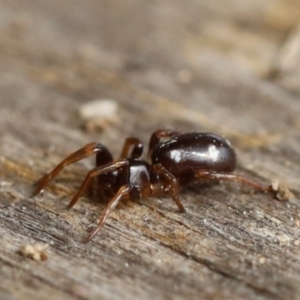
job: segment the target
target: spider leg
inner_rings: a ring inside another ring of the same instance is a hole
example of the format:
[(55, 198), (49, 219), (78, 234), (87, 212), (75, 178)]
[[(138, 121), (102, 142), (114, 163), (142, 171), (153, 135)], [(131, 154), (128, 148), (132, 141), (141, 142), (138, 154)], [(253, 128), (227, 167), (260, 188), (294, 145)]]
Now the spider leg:
[(130, 186), (129, 185), (125, 185), (123, 186), (122, 186), (114, 197), (110, 200), (103, 213), (102, 216), (99, 221), (97, 226), (91, 233), (85, 241), (86, 243), (90, 241), (97, 233), (102, 227), (104, 224), (109, 214), (116, 206), (123, 197), (124, 200), (124, 197), (129, 197)]
[(76, 151), (63, 160), (50, 172), (44, 175), (38, 182), (37, 186), (34, 191), (33, 194), (34, 195), (38, 194), (51, 180), (59, 174), (64, 167), (91, 156), (102, 151), (103, 151), (103, 147), (101, 144), (97, 143), (89, 143), (82, 148)]
[(125, 141), (123, 147), (120, 158), (140, 158), (143, 152), (143, 145), (141, 141), (137, 138), (132, 137), (128, 137)]
[(214, 172), (203, 170), (199, 170), (195, 172), (195, 176), (197, 179), (212, 180), (223, 180), (240, 182), (241, 183), (249, 186), (260, 192), (271, 193), (275, 192), (274, 191), (271, 185), (264, 185), (260, 183), (246, 177), (245, 176), (232, 173), (222, 173)]
[(172, 198), (178, 207), (181, 212), (185, 212), (185, 209), (178, 196), (178, 182), (175, 176), (173, 175), (169, 172), (160, 164), (156, 164), (153, 166), (153, 170), (168, 184)]
[(111, 163), (104, 165), (96, 167), (89, 171), (81, 185), (78, 191), (74, 196), (70, 202), (68, 206), (68, 209), (72, 208), (86, 188), (89, 186), (91, 179), (95, 177), (96, 176), (107, 173), (112, 172), (129, 164), (127, 159), (120, 159)]
[(151, 157), (152, 152), (155, 146), (160, 142), (161, 138), (169, 138), (175, 135), (182, 133), (182, 131), (170, 130), (161, 129), (154, 131), (151, 136), (149, 143), (148, 153), (147, 156), (149, 160)]

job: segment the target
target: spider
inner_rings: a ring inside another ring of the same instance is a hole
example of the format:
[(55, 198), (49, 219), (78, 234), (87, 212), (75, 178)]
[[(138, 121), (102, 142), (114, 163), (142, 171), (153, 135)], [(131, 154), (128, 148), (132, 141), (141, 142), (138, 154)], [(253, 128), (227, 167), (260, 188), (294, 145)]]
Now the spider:
[(90, 143), (63, 159), (55, 168), (40, 179), (34, 191), (34, 195), (38, 194), (64, 167), (96, 154), (96, 166), (88, 172), (79, 189), (70, 202), (67, 208), (72, 208), (84, 191), (92, 185), (92, 179), (97, 178), (97, 182), (101, 195), (111, 197), (95, 229), (91, 232), (85, 242), (89, 242), (103, 226), (110, 212), (114, 209), (121, 199), (139, 199), (140, 197), (159, 196), (166, 194), (170, 195), (178, 207), (180, 212), (184, 212), (185, 208), (179, 198), (178, 193), (179, 189), (191, 183), (205, 181), (220, 180), (237, 181), (249, 186), (258, 191), (270, 193), (274, 192), (271, 185), (266, 186), (240, 175), (234, 173), (236, 165), (236, 155), (234, 150), (226, 139), (212, 133), (189, 132), (185, 133), (179, 131), (161, 129), (153, 132), (149, 142), (148, 156), (152, 164), (141, 158), (143, 151), (143, 145), (139, 139), (134, 137), (126, 137), (120, 157), (115, 160), (109, 150), (101, 143)]

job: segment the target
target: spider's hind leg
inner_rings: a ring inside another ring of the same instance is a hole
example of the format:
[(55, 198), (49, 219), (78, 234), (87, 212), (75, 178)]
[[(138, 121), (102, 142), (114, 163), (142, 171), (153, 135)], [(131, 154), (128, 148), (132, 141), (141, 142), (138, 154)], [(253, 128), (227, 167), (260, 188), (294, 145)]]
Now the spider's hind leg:
[(204, 181), (214, 180), (218, 180), (235, 181), (251, 187), (259, 192), (269, 193), (273, 194), (275, 192), (274, 191), (271, 185), (263, 185), (263, 184), (248, 178), (246, 176), (233, 173), (229, 173), (215, 172), (204, 170), (197, 170), (195, 173), (195, 177), (200, 180), (206, 180)]

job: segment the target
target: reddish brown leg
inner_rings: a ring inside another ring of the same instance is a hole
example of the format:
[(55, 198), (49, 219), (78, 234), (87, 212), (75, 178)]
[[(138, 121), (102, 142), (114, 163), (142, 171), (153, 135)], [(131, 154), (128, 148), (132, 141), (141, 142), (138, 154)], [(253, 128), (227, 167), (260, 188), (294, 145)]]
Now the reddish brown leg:
[(88, 237), (85, 242), (87, 243), (88, 242), (93, 238), (102, 227), (104, 224), (110, 212), (115, 208), (119, 201), (123, 198), (123, 199), (130, 196), (129, 195), (130, 187), (127, 185), (125, 185), (121, 187), (117, 193), (109, 202), (103, 213), (103, 214), (98, 223), (98, 225), (91, 233)]
[(169, 138), (175, 135), (182, 133), (182, 131), (169, 130), (159, 129), (152, 133), (149, 143), (148, 153), (147, 156), (149, 160), (151, 157), (152, 152), (155, 146), (160, 142), (161, 138)]
[(51, 180), (59, 174), (59, 173), (64, 167), (74, 163), (83, 159), (91, 156), (98, 152), (102, 152), (102, 148), (101, 144), (97, 143), (91, 143), (86, 145), (82, 148), (73, 153), (63, 160), (49, 173), (44, 175), (38, 182), (38, 184), (33, 193), (33, 195), (35, 195), (39, 193)]
[(153, 166), (154, 171), (168, 184), (172, 198), (178, 207), (181, 212), (185, 212), (185, 209), (178, 196), (178, 183), (176, 177), (175, 177), (170, 173), (160, 164), (157, 164)]
[(131, 137), (127, 137), (124, 143), (120, 158), (140, 158), (142, 154), (143, 150), (143, 145), (139, 139), (137, 138)]
[(271, 185), (267, 186), (252, 180), (242, 175), (238, 175), (233, 173), (220, 173), (207, 171), (203, 170), (199, 170), (195, 175), (197, 178), (207, 180), (219, 180), (236, 181), (249, 186), (260, 192), (273, 193), (273, 189)]
[(105, 165), (96, 167), (89, 171), (84, 180), (78, 191), (74, 196), (70, 202), (68, 206), (68, 210), (69, 209), (74, 206), (74, 205), (78, 200), (78, 199), (84, 191), (88, 186), (92, 178), (96, 176), (114, 171), (117, 169), (125, 166), (128, 165), (128, 160), (124, 159), (120, 159), (118, 160), (113, 162)]

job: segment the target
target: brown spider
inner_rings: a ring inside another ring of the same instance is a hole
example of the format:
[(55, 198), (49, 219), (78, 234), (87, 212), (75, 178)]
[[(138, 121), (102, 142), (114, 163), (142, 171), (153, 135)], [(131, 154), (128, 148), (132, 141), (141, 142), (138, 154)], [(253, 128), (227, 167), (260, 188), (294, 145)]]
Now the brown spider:
[[(178, 196), (178, 189), (192, 182), (219, 180), (237, 181), (250, 186), (261, 192), (274, 192), (271, 186), (265, 186), (249, 179), (244, 176), (233, 173), (236, 165), (236, 154), (228, 141), (221, 137), (212, 133), (182, 132), (170, 130), (157, 130), (152, 135), (149, 143), (148, 156), (151, 160), (152, 164), (142, 159), (143, 145), (138, 138), (130, 137), (126, 139), (119, 159), (114, 160), (109, 150), (100, 143), (89, 143), (63, 160), (49, 173), (41, 178), (33, 194), (38, 194), (64, 167), (96, 154), (96, 167), (89, 171), (78, 191), (69, 203), (68, 208), (72, 208), (86, 188), (92, 183), (92, 179), (97, 177), (99, 187), (103, 195), (110, 196), (111, 198), (97, 226), (88, 237), (86, 242), (90, 241), (101, 228), (105, 222), (109, 214), (115, 207), (121, 199), (138, 199), (139, 197), (158, 196), (169, 193), (181, 212), (186, 211)], [(161, 141), (162, 137), (165, 141)]]

